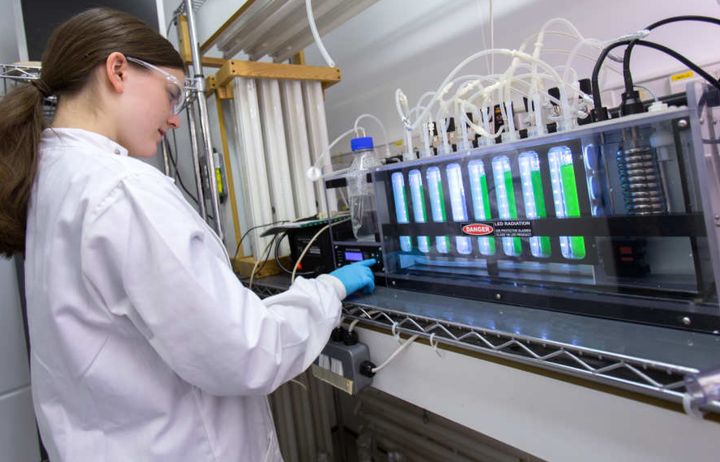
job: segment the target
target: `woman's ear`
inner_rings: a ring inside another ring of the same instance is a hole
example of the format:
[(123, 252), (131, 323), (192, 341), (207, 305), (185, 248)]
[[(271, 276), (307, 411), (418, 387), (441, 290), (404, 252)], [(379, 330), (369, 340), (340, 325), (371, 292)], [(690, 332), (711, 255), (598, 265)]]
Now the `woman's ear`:
[(118, 93), (122, 93), (124, 90), (126, 78), (127, 77), (128, 61), (122, 53), (118, 52), (113, 52), (107, 57), (105, 65), (105, 74), (111, 89)]

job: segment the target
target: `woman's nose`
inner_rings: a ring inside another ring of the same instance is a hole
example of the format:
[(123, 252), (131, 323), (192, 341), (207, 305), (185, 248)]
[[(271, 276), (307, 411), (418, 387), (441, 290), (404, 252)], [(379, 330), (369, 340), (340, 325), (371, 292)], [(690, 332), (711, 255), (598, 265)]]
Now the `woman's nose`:
[(167, 122), (169, 126), (176, 129), (180, 127), (180, 118), (178, 114), (173, 114), (168, 120)]

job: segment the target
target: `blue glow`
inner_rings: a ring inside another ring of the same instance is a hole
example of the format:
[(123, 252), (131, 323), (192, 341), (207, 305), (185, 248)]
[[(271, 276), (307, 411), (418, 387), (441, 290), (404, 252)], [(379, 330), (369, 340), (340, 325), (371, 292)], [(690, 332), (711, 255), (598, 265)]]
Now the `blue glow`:
[[(443, 189), (441, 174), (438, 167), (429, 167), (426, 173), (428, 184), (428, 191), (430, 199), (431, 211), (434, 223), (442, 223), (446, 222), (446, 218), (442, 201), (442, 187)], [(446, 236), (436, 236), (436, 245), (438, 253), (449, 253), (449, 238)]]
[[(492, 167), (496, 192), (499, 218), (506, 220), (516, 218), (512, 216), (510, 212), (509, 193), (506, 186), (505, 180), (506, 174), (511, 172), (510, 162), (508, 156), (498, 156), (492, 160)], [(503, 251), (506, 255), (513, 256), (517, 256), (521, 255), (515, 249), (513, 238), (502, 238)]]
[[(462, 178), (462, 173), (459, 164), (454, 163), (447, 166), (446, 171), (448, 179), (448, 184), (453, 221), (458, 222), (462, 222), (467, 221), (468, 217), (465, 199), (465, 193)], [(467, 255), (472, 253), (472, 245), (470, 237), (456, 237), (455, 240), (458, 253)]]
[[(396, 172), (391, 175), (397, 223), (405, 224), (409, 223), (409, 213), (405, 189), (405, 183), (403, 174), (400, 172)], [(412, 242), (410, 236), (400, 236), (400, 248), (405, 252), (412, 252)]]

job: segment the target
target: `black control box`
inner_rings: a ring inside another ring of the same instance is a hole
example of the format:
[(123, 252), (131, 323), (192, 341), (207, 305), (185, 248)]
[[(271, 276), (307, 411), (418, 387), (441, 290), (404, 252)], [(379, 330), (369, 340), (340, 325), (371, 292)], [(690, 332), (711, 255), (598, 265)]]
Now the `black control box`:
[(351, 243), (333, 243), (336, 268), (352, 263), (372, 258), (376, 259), (377, 263), (370, 268), (375, 273), (384, 273), (384, 264), (382, 252), (380, 243), (374, 242), (367, 243), (357, 242)]

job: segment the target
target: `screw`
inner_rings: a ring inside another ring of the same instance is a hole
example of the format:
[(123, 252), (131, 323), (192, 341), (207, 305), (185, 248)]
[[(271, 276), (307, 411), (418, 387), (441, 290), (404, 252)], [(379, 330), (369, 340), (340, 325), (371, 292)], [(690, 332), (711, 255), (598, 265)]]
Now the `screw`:
[(691, 324), (691, 320), (688, 316), (682, 318), (682, 323), (687, 326), (689, 326)]
[(684, 129), (688, 127), (688, 122), (686, 119), (682, 119), (678, 121), (678, 126), (680, 129)]

